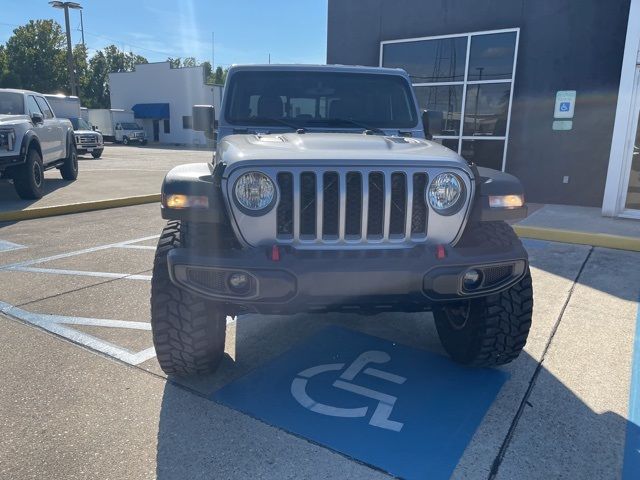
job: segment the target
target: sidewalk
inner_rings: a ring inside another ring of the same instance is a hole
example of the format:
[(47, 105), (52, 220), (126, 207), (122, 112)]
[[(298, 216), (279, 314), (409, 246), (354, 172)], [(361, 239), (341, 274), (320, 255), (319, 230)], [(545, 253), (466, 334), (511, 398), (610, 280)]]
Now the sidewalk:
[(640, 220), (607, 217), (603, 217), (600, 208), (550, 204), (544, 205), (532, 203), (529, 207), (529, 216), (525, 219), (515, 223), (514, 228), (520, 236), (538, 239), (622, 249), (640, 251)]

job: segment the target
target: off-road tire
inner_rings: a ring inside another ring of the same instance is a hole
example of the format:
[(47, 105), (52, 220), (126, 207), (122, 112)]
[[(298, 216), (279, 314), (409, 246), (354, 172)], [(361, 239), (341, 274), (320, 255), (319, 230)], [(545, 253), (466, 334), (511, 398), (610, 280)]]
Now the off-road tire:
[(461, 247), (491, 247), (506, 248), (521, 244), (520, 240), (510, 225), (503, 221), (496, 221), (494, 222), (480, 222), (467, 225), (467, 226), (460, 240), (456, 246)]
[(162, 233), (156, 250), (151, 285), (151, 322), (154, 344), (159, 364), (165, 373), (182, 376), (211, 373), (216, 370), (224, 354), (226, 327), (226, 315), (219, 305), (196, 296), (174, 285), (169, 278), (167, 259), (168, 252), (174, 248), (178, 248), (185, 242), (183, 227), (179, 221), (172, 221), (167, 224)]
[(64, 161), (64, 164), (60, 167), (60, 171), (61, 175), (64, 180), (73, 181), (77, 179), (78, 175), (78, 157), (76, 147), (73, 143), (69, 145), (69, 149), (68, 154)]
[(16, 167), (13, 173), (13, 181), (17, 194), (23, 199), (37, 199), (42, 198), (44, 191), (44, 169), (41, 155), (35, 148), (31, 148), (28, 152), (26, 161), (23, 165)]
[(507, 364), (517, 358), (525, 345), (531, 325), (533, 302), (533, 292), (530, 272), (528, 268), (525, 275), (517, 284), (502, 292), (485, 297), (438, 306), (433, 312), (437, 329), (442, 345), (454, 361), (466, 365), (478, 367), (487, 367)]
[(95, 159), (96, 159), (100, 158), (103, 152), (103, 150), (99, 150), (91, 152), (92, 157)]

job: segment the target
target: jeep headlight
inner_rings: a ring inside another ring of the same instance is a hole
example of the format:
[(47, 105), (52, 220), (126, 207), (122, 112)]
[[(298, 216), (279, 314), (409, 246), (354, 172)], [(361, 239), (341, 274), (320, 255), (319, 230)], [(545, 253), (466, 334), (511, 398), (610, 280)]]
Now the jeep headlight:
[(452, 173), (441, 173), (432, 180), (427, 190), (426, 195), (429, 205), (438, 213), (442, 215), (451, 215), (458, 212), (464, 202), (465, 191), (463, 182), (460, 177)]
[(15, 134), (15, 130), (11, 129), (2, 129), (0, 132), (0, 149), (4, 149), (10, 151), (14, 150), (16, 136)]
[(258, 213), (272, 206), (274, 202), (276, 193), (273, 181), (265, 174), (258, 172), (250, 172), (242, 175), (236, 180), (234, 191), (235, 198), (241, 207), (253, 213)]

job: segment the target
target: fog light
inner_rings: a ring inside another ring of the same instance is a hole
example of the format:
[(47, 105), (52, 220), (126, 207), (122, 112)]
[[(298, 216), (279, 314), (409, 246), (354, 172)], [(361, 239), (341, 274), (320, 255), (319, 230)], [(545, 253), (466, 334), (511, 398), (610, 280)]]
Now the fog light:
[(465, 290), (473, 290), (479, 287), (482, 281), (482, 275), (480, 271), (473, 269), (471, 269), (464, 274), (463, 279), (463, 286)]
[(231, 274), (228, 279), (228, 284), (230, 289), (234, 292), (239, 294), (248, 292), (251, 284), (250, 276), (245, 273), (237, 272)]

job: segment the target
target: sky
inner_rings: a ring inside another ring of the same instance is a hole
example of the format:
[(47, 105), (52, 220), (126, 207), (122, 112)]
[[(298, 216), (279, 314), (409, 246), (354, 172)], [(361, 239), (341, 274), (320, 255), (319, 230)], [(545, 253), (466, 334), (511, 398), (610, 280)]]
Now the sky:
[[(90, 55), (96, 50), (111, 44), (144, 56), (150, 61), (162, 61), (169, 57), (195, 56), (199, 61), (210, 60), (213, 52), (215, 65), (227, 66), (237, 63), (267, 63), (270, 55), (272, 63), (326, 63), (327, 0), (207, 0), (77, 0), (83, 7), (85, 41)], [(50, 7), (47, 0), (0, 0), (0, 43), (5, 43), (16, 27), (34, 19), (54, 19), (64, 27), (64, 11)], [(73, 44), (81, 42), (79, 10), (70, 10), (70, 24)], [(215, 39), (212, 53), (212, 33)]]

